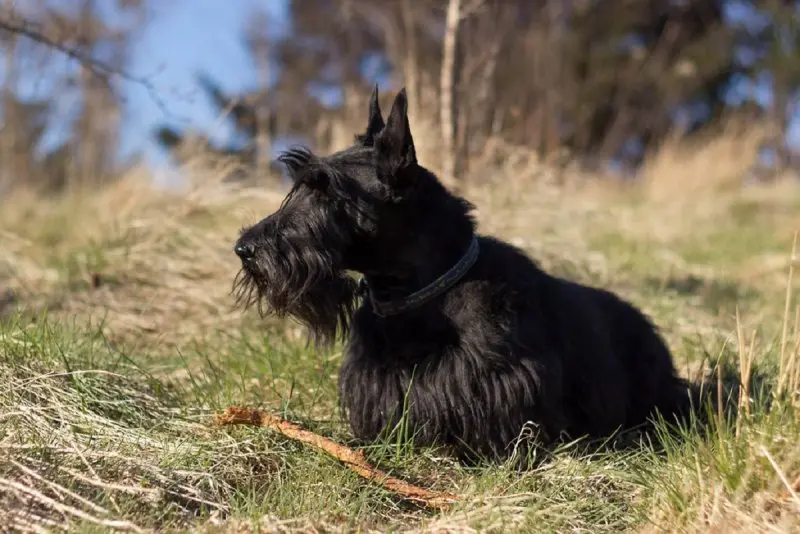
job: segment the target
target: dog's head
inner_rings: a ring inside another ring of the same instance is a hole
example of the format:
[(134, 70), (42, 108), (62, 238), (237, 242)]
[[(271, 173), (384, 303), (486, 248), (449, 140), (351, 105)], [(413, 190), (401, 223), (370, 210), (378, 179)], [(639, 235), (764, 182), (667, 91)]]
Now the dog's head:
[(239, 302), (247, 306), (256, 304), (262, 315), (294, 316), (307, 326), (316, 341), (332, 342), (338, 333), (345, 334), (354, 305), (357, 285), (346, 271), (384, 275), (403, 268), (404, 258), (411, 253), (420, 216), (434, 202), (437, 193), (446, 193), (435, 176), (418, 165), (407, 113), (407, 100), (404, 88), (398, 93), (386, 122), (382, 117), (376, 87), (372, 95), (366, 131), (357, 138), (353, 146), (328, 156), (318, 156), (303, 148), (290, 149), (277, 159), (287, 168), (294, 185), (278, 210), (243, 231), (234, 248), (243, 265), (234, 285)]

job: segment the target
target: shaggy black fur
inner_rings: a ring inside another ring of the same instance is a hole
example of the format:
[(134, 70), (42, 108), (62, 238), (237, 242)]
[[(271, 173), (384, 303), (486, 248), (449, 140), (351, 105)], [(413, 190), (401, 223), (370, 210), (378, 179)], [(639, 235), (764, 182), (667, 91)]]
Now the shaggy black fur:
[[(657, 411), (667, 418), (690, 413), (690, 386), (677, 376), (668, 349), (650, 321), (637, 309), (608, 291), (584, 286), (545, 273), (519, 249), (490, 236), (478, 236), (479, 254), (476, 262), (453, 287), (409, 312), (385, 316), (377, 314), (373, 302), (400, 300), (430, 283), (462, 259), (476, 231), (470, 203), (445, 189), (434, 175), (417, 162), (408, 120), (405, 89), (397, 95), (385, 124), (379, 108), (376, 88), (370, 107), (368, 127), (352, 147), (324, 158), (302, 149), (292, 149), (280, 158), (293, 176), (294, 186), (279, 210), (243, 232), (235, 247), (243, 266), (234, 286), (242, 304), (258, 304), (260, 312), (292, 316), (303, 322), (316, 342), (332, 343), (339, 334), (348, 342), (340, 376), (340, 399), (354, 435), (362, 441), (373, 441), (399, 423), (406, 402), (405, 418), (417, 445), (447, 444), (465, 458), (507, 459), (523, 434), (535, 437), (523, 443), (550, 444), (561, 438), (601, 438), (645, 423)], [(363, 273), (369, 298), (359, 299), (361, 292), (347, 271)]]

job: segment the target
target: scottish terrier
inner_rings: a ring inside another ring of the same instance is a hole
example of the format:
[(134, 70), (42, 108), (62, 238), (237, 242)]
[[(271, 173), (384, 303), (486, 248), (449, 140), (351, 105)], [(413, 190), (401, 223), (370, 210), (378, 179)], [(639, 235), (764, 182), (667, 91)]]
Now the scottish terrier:
[[(521, 250), (493, 237), (477, 234), (472, 205), (443, 186), (434, 174), (418, 163), (408, 119), (406, 89), (397, 94), (385, 123), (379, 106), (377, 86), (371, 97), (367, 127), (350, 148), (321, 157), (304, 148), (291, 148), (279, 158), (292, 177), (292, 188), (278, 210), (242, 232), (234, 248), (243, 265), (233, 285), (239, 303), (257, 306), (261, 315), (291, 316), (303, 323), (315, 343), (347, 342), (339, 377), (340, 404), (356, 440), (371, 443), (403, 421), (417, 446), (444, 445), (465, 460), (506, 460), (516, 451), (527, 451), (565, 439), (609, 437), (616, 432), (647, 424), (657, 412), (667, 419), (689, 414), (691, 386), (677, 375), (668, 348), (649, 319), (635, 307), (607, 290), (589, 287), (547, 274)], [(349, 273), (360, 273), (360, 283)]]

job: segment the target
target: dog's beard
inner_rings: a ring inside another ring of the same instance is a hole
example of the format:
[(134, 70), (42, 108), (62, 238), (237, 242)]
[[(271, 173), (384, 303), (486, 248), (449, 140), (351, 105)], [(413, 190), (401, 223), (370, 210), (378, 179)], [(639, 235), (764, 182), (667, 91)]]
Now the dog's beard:
[(273, 316), (281, 318), (289, 316), (295, 318), (308, 329), (310, 341), (318, 345), (332, 345), (338, 336), (345, 337), (348, 333), (357, 298), (357, 282), (337, 267), (332, 257), (307, 250), (303, 253), (293, 248), (280, 254), (261, 255), (240, 270), (235, 279), (233, 289), (238, 305), (247, 308), (255, 306), (262, 317)]

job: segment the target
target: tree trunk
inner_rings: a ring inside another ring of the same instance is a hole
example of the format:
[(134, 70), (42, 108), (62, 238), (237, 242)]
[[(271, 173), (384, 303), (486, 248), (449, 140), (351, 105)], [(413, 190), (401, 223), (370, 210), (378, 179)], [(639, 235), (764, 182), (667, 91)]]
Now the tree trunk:
[(456, 54), (456, 44), (457, 34), (460, 18), (460, 0), (449, 0), (446, 17), (445, 34), (443, 45), (443, 57), (441, 70), (440, 91), (440, 122), (443, 159), (441, 177), (444, 184), (451, 187), (455, 186), (455, 160), (454, 133), (455, 129), (454, 118), (454, 104), (453, 100), (454, 90), (454, 74)]
[(481, 118), (479, 125), (481, 136), (488, 137), (491, 133), (491, 125), (493, 121), (494, 111), (493, 107), (490, 103), (492, 99), (492, 94), (500, 49), (500, 41), (499, 39), (490, 45), (491, 49), (489, 56), (483, 67), (478, 86), (478, 108)]
[(0, 188), (6, 188), (10, 189), (23, 181), (20, 177), (25, 177), (28, 170), (21, 165), (19, 153), (16, 149), (17, 141), (15, 133), (20, 130), (17, 117), (13, 116), (11, 111), (18, 74), (15, 63), (18, 43), (16, 36), (8, 36), (9, 42), (6, 48), (4, 62), (5, 81), (2, 91), (2, 101), (0, 101), (4, 114), (5, 127), (0, 130), (0, 157), (3, 164), (0, 168)]
[(270, 99), (268, 98), (271, 93), (270, 86), (270, 73), (269, 50), (265, 48), (259, 51), (258, 67), (259, 71), (259, 84), (264, 97), (261, 102), (256, 102), (254, 106), (257, 138), (251, 142), (255, 141), (256, 159), (256, 172), (259, 180), (263, 179), (269, 171), (272, 154), (272, 133), (269, 128), (273, 119)]
[(409, 0), (403, 0), (401, 8), (404, 28), (405, 55), (403, 71), (404, 70), (405, 85), (409, 96), (409, 106), (408, 113), (410, 121), (414, 124), (420, 117), (420, 101), (421, 97), (419, 83), (417, 44), (415, 28), (415, 21), (413, 3)]
[(773, 100), (771, 112), (771, 125), (770, 146), (774, 151), (775, 157), (774, 164), (770, 172), (772, 180), (776, 180), (785, 172), (789, 165), (790, 156), (786, 146), (786, 137), (789, 127), (789, 103), (790, 99), (789, 90), (779, 75), (773, 87)]

